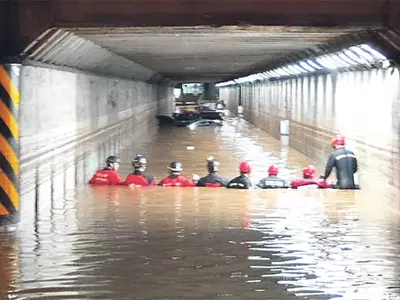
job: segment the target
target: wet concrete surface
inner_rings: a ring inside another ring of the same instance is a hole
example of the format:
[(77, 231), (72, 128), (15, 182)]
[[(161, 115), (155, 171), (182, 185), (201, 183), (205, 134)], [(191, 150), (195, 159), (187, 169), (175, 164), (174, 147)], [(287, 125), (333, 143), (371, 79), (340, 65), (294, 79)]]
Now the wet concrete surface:
[(254, 167), (252, 177), (255, 182), (265, 175), (269, 164), (278, 163), (282, 169), (282, 176), (293, 178), (300, 175), (299, 169), (307, 162), (306, 158), (265, 133), (239, 119), (233, 119), (220, 128), (203, 128), (196, 130), (184, 128), (162, 129), (150, 128), (146, 138), (138, 138), (128, 132), (122, 132), (105, 143), (87, 145), (83, 155), (75, 158), (47, 160), (35, 170), (51, 170), (48, 177), (44, 176), (41, 180), (24, 180), (25, 185), (35, 185), (25, 193), (22, 199), (22, 221), (16, 231), (0, 233), (0, 299), (340, 299), (400, 299), (399, 275), (400, 271), (400, 227), (399, 214), (362, 191), (312, 190), (238, 190), (195, 188), (168, 188), (91, 187), (84, 184), (108, 154), (120, 151), (122, 162), (120, 173), (125, 177), (131, 170), (130, 161), (137, 152), (146, 155), (149, 161), (148, 171), (159, 179), (166, 175), (168, 162), (178, 158), (184, 165), (184, 174), (189, 176), (193, 173), (205, 174), (205, 159), (211, 154), (221, 162), (221, 175), (231, 178), (236, 176), (239, 160), (248, 160)]

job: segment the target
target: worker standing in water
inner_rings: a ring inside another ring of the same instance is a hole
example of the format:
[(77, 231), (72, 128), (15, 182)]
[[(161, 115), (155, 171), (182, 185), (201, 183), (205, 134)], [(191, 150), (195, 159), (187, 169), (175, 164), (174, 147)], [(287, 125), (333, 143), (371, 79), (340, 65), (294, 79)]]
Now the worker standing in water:
[(246, 162), (242, 162), (239, 166), (239, 170), (240, 174), (239, 176), (233, 179), (228, 183), (227, 188), (238, 189), (249, 189), (253, 186), (250, 180), (251, 169), (250, 165)]
[(156, 184), (156, 180), (155, 182), (154, 176), (148, 175), (143, 175), (146, 170), (147, 164), (147, 160), (144, 156), (140, 155), (136, 155), (136, 157), (132, 160), (132, 164), (134, 168), (134, 172), (131, 174), (129, 174), (125, 180), (124, 184), (132, 186), (155, 186)]
[(290, 182), (279, 177), (278, 178), (279, 171), (279, 167), (275, 165), (271, 165), (268, 170), (268, 172), (269, 176), (265, 178), (261, 179), (257, 186), (262, 189), (266, 189), (285, 188), (289, 188), (290, 186)]
[(207, 176), (200, 178), (196, 185), (202, 187), (226, 187), (228, 183), (227, 179), (220, 176), (217, 173), (219, 170), (220, 163), (217, 161), (211, 156), (207, 158), (207, 164), (206, 166), (209, 173)]
[(303, 174), (303, 178), (301, 179), (292, 180), (291, 183), (291, 187), (295, 189), (301, 187), (308, 186), (306, 187), (317, 188), (332, 188), (333, 186), (332, 184), (328, 183), (324, 180), (322, 181), (318, 180), (317, 181), (315, 177), (316, 175), (316, 171), (315, 167), (311, 165), (308, 165), (303, 168), (302, 172)]
[[(181, 175), (181, 174), (183, 170), (183, 166), (180, 162), (176, 161), (172, 161), (174, 162), (171, 162), (168, 168), (170, 171), (170, 175), (162, 180), (161, 181), (158, 185), (160, 186), (169, 187), (193, 187), (195, 186), (195, 182)], [(193, 179), (199, 179), (197, 177)]]
[(331, 154), (326, 165), (325, 172), (320, 178), (322, 180), (326, 180), (331, 173), (333, 168), (337, 169), (336, 170), (337, 183), (332, 187), (339, 189), (360, 189), (356, 184), (354, 176), (358, 169), (358, 163), (355, 154), (351, 151), (345, 148), (345, 138), (340, 135), (336, 135), (331, 141), (331, 145), (334, 150)]
[(89, 181), (89, 184), (98, 185), (118, 185), (123, 184), (123, 181), (118, 173), (118, 171), (120, 164), (120, 159), (116, 156), (112, 155), (107, 158), (106, 163), (106, 167), (103, 169), (97, 171)]

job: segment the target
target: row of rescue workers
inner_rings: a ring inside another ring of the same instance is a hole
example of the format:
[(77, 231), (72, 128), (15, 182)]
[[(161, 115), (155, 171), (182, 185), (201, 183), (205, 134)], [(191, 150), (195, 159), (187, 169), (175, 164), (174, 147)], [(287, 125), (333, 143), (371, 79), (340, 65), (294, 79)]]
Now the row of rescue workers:
[[(251, 167), (247, 162), (240, 163), (239, 168), (240, 175), (230, 181), (218, 174), (220, 163), (212, 157), (208, 157), (206, 166), (209, 174), (201, 178), (197, 175), (193, 175), (193, 180), (182, 175), (183, 169), (183, 165), (177, 161), (173, 161), (168, 167), (170, 174), (158, 183), (153, 176), (145, 174), (147, 163), (147, 159), (141, 155), (137, 155), (132, 161), (134, 172), (129, 174), (124, 181), (118, 173), (120, 163), (120, 159), (115, 156), (108, 157), (105, 168), (97, 171), (90, 180), (88, 184), (101, 185), (124, 185), (141, 187), (144, 186), (153, 186), (157, 185), (167, 187), (224, 187), (238, 189), (249, 189), (253, 187), (250, 179)], [(306, 166), (303, 170), (303, 178), (289, 181), (279, 177), (279, 168), (275, 165), (271, 165), (268, 170), (268, 177), (261, 179), (256, 187), (263, 189), (288, 188), (298, 188), (304, 186), (322, 188), (351, 189), (360, 189), (356, 183), (355, 176), (358, 168), (357, 163), (357, 159), (354, 153), (345, 147), (345, 140), (343, 136), (337, 136), (331, 140), (331, 144), (334, 150), (329, 157), (324, 174), (317, 178), (315, 168), (311, 165)], [(326, 182), (334, 167), (336, 171), (337, 184)]]

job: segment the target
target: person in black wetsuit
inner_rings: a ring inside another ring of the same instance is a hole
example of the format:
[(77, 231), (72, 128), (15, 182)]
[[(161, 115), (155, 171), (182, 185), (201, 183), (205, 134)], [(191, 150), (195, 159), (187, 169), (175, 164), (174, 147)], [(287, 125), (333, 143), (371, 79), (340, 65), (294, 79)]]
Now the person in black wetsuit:
[(200, 187), (226, 187), (228, 183), (227, 179), (222, 177), (217, 174), (220, 165), (218, 161), (214, 160), (214, 158), (210, 156), (207, 160), (207, 169), (209, 173), (207, 176), (200, 178), (196, 185)]
[(279, 177), (278, 176), (279, 172), (279, 168), (275, 165), (271, 165), (268, 170), (268, 172), (269, 176), (265, 178), (261, 179), (257, 186), (262, 189), (268, 189), (285, 188), (289, 188), (291, 183)]
[(240, 174), (241, 175), (233, 179), (228, 183), (227, 188), (240, 189), (250, 189), (252, 186), (249, 176), (251, 172), (251, 168), (249, 164), (245, 162), (242, 162), (239, 167)]
[(358, 169), (358, 163), (355, 154), (351, 151), (345, 148), (345, 137), (338, 135), (331, 140), (331, 144), (335, 151), (331, 153), (331, 154), (326, 165), (325, 172), (319, 179), (326, 180), (331, 173), (333, 168), (337, 169), (336, 170), (337, 183), (332, 187), (338, 189), (359, 189), (359, 186), (356, 184), (354, 176)]

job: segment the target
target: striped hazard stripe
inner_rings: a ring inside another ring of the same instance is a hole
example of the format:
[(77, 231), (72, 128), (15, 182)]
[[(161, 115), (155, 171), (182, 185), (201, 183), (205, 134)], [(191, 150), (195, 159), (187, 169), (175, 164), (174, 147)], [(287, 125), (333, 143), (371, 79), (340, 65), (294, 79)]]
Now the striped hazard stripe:
[(18, 190), (19, 184), (19, 169), (20, 165), (19, 156), (19, 135), (18, 114), (20, 99), (20, 94), (18, 90), (18, 82), (14, 82), (11, 70), (12, 66), (0, 66), (0, 216), (5, 216), (12, 215), (18, 212), (20, 207)]

